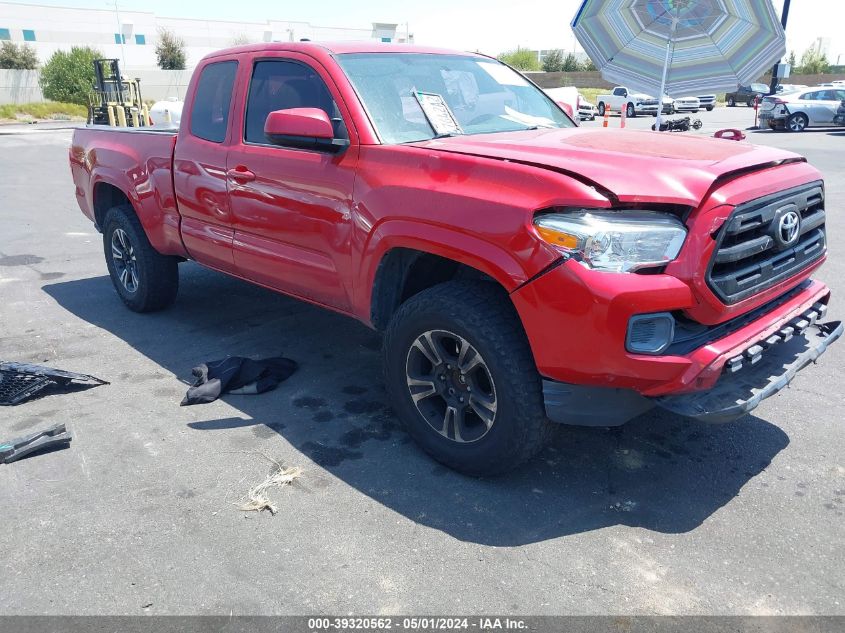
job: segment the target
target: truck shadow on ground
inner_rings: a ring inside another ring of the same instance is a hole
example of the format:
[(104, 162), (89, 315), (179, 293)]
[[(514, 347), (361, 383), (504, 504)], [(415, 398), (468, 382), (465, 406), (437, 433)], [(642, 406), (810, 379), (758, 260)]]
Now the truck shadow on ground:
[[(650, 412), (617, 429), (560, 427), (552, 444), (532, 463), (503, 477), (486, 480), (463, 477), (432, 461), (412, 444), (388, 408), (381, 375), (380, 337), (355, 321), (188, 264), (182, 266), (182, 287), (176, 305), (161, 314), (137, 315), (122, 307), (107, 276), (46, 285), (43, 290), (75, 316), (114, 335), (186, 382), (192, 365), (229, 355), (265, 356), (283, 353), (302, 364), (298, 372), (275, 391), (259, 396), (225, 396), (227, 402), (244, 413), (244, 418), (210, 419), (188, 425), (198, 432), (223, 433), (252, 426), (257, 448), (278, 433), (311, 460), (348, 485), (410, 519), (464, 541), (496, 546), (515, 546), (621, 524), (667, 533), (691, 531), (732, 499), (790, 443), (786, 434), (775, 426), (752, 415), (730, 425), (703, 425), (667, 414)], [(119, 386), (119, 377), (103, 376)]]

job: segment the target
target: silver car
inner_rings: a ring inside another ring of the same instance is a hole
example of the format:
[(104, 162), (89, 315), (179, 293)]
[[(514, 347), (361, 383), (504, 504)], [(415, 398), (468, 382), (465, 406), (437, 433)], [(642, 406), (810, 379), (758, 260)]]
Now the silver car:
[(771, 130), (784, 129), (793, 132), (802, 132), (808, 127), (822, 127), (834, 125), (834, 119), (840, 104), (845, 98), (845, 88), (827, 87), (817, 87), (803, 89), (793, 93), (767, 96), (762, 99), (760, 110), (760, 125), (767, 125)]

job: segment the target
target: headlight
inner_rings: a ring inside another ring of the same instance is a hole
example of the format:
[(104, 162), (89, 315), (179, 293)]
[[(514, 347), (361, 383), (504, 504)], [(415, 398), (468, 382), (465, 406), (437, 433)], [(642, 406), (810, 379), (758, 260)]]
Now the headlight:
[(589, 268), (606, 271), (623, 272), (664, 265), (676, 258), (683, 244), (687, 231), (683, 224), (674, 217), (662, 212), (638, 210), (616, 212), (582, 210), (566, 213), (554, 213), (538, 216), (534, 222), (537, 233), (542, 239)]

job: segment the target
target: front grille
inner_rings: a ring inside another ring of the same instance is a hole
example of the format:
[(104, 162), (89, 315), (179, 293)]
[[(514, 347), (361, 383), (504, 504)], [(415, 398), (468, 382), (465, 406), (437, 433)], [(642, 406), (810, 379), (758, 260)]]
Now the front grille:
[(658, 103), (657, 99), (649, 99), (641, 101), (641, 105), (654, 105), (654, 106), (658, 105)]
[[(824, 195), (823, 183), (816, 182), (751, 201), (738, 206), (716, 235), (717, 245), (707, 273), (708, 286), (725, 304), (734, 304), (767, 289), (796, 274), (821, 258), (826, 249)], [(789, 240), (796, 213), (800, 221), (797, 226), (797, 235)]]

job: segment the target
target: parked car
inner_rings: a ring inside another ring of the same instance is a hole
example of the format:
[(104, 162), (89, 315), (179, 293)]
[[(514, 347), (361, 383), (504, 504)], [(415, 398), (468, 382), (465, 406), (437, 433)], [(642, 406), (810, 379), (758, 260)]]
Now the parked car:
[(597, 107), (586, 99), (584, 96), (579, 93), (578, 98), (578, 109), (580, 120), (595, 120), (597, 112)]
[[(635, 93), (622, 86), (616, 86), (610, 94), (602, 94), (597, 97), (598, 116), (604, 116), (606, 109), (620, 113), (624, 107), (627, 118), (632, 118), (641, 114), (656, 116), (658, 108), (658, 99), (642, 93)], [(666, 105), (664, 102), (664, 110)]]
[(577, 111), (577, 117), (581, 120), (594, 120), (596, 108), (586, 100), (575, 87), (559, 87), (555, 88), (544, 89), (546, 93), (571, 116), (575, 117)]
[(761, 98), (769, 94), (769, 86), (762, 83), (754, 83), (747, 86), (739, 86), (736, 91), (727, 93), (725, 97), (726, 103), (728, 107), (733, 107), (739, 104), (744, 104), (750, 107), (754, 107), (755, 98), (763, 99)]
[(840, 103), (840, 104), (834, 117), (834, 125), (845, 126), (845, 100)]
[(776, 88), (776, 93), (785, 93), (794, 92), (808, 87), (807, 85), (799, 84), (778, 84)]
[(708, 111), (712, 111), (716, 106), (717, 99), (717, 95), (713, 94), (706, 95), (699, 95), (698, 98), (700, 105), (700, 107), (705, 109)]
[(554, 422), (602, 427), (619, 425), (655, 406), (699, 420), (726, 421), (740, 417), (783, 388), (843, 333), (842, 324), (821, 324), (830, 298), (828, 286), (810, 276), (827, 259), (823, 175), (791, 151), (715, 139), (632, 130), (579, 129), (549, 96), (507, 66), (485, 56), (406, 45), (295, 42), (254, 44), (216, 52), (199, 61), (189, 84), (179, 130), (93, 126), (75, 129), (69, 156), (75, 194), (81, 210), (102, 234), (106, 266), (119, 299), (135, 313), (164, 309), (177, 298), (180, 262), (187, 260), (346, 315), (382, 332), (387, 394), (399, 420), (424, 450), (454, 469), (475, 475), (495, 474), (514, 467), (542, 450)]
[(690, 112), (697, 113), (701, 107), (699, 99), (693, 96), (683, 97), (675, 98), (673, 102), (673, 112)]
[(760, 107), (760, 123), (766, 125), (771, 129), (783, 129), (794, 132), (800, 132), (809, 127), (820, 127), (834, 125), (834, 118), (841, 103), (845, 98), (845, 88), (822, 88), (814, 87), (791, 93), (764, 97)]

